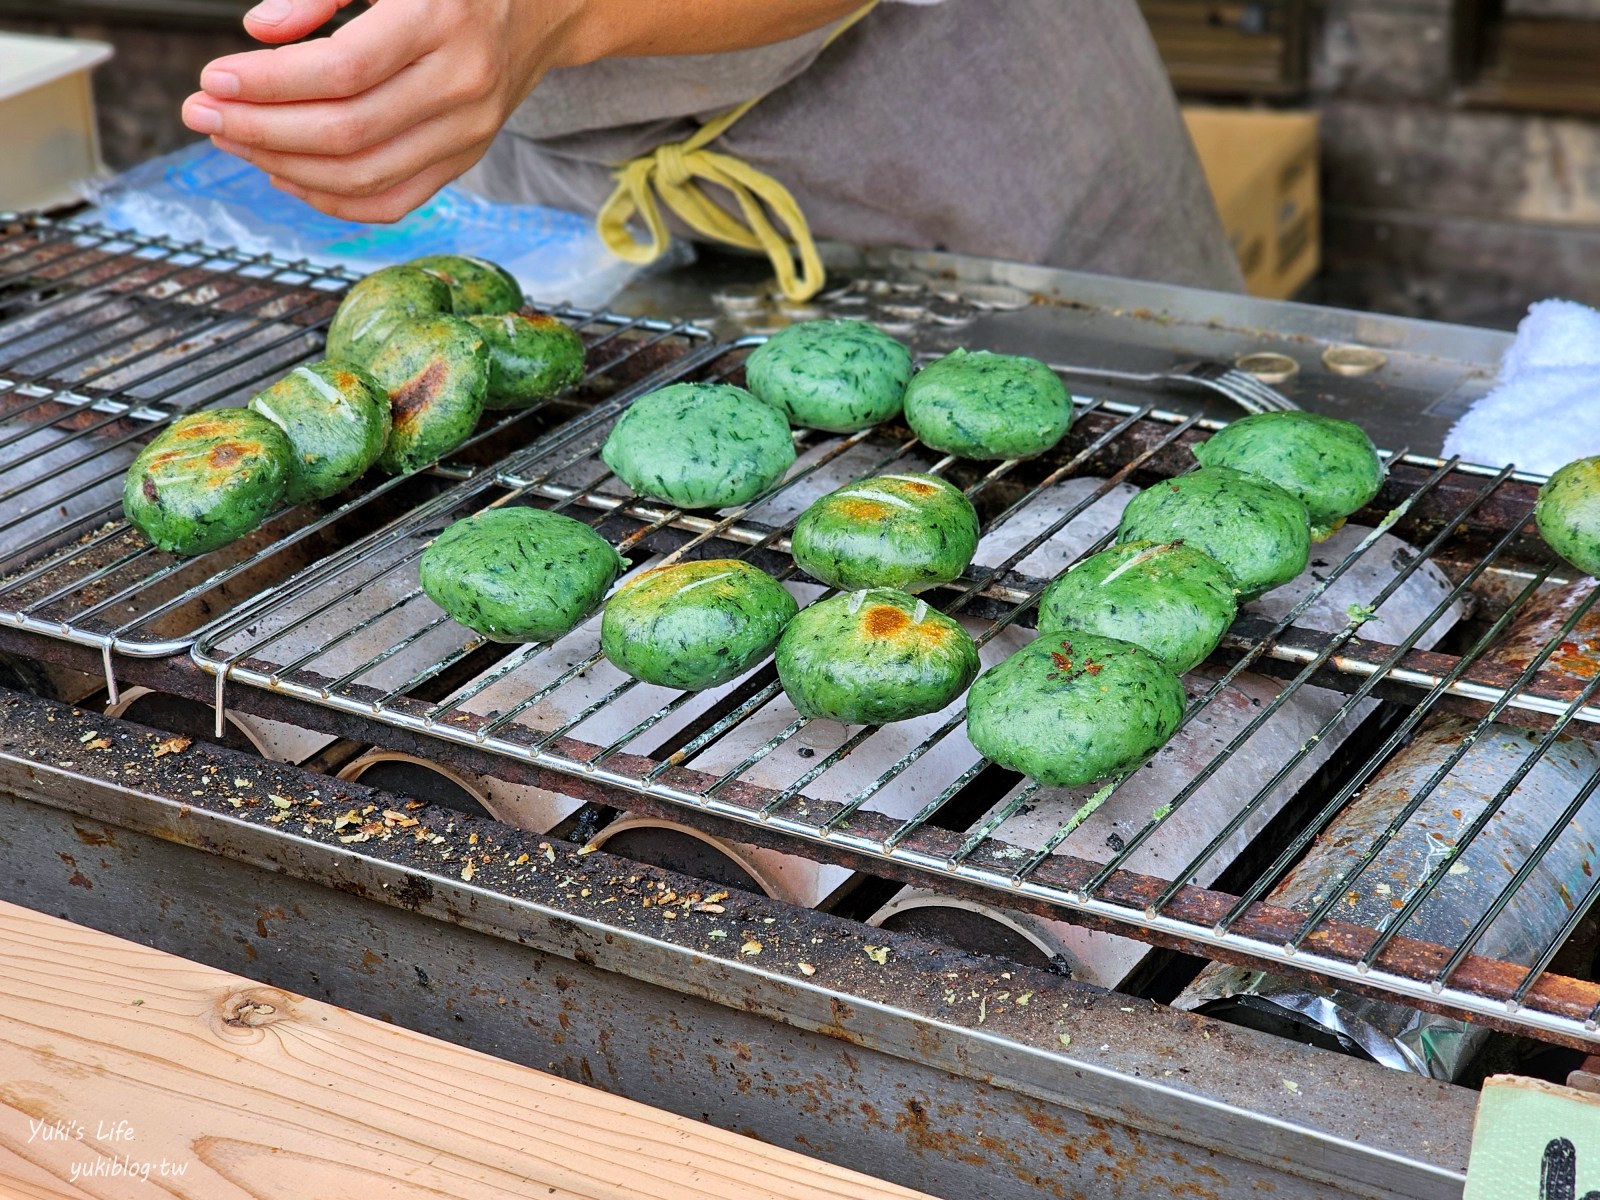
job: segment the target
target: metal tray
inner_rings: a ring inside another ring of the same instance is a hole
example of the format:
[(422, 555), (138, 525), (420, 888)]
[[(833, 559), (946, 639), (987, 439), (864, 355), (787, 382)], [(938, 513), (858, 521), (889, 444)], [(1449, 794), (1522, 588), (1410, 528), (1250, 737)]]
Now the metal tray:
[[(552, 788), (644, 798), (756, 827), (791, 851), (854, 864), (891, 864), (924, 879), (1219, 957), (1315, 975), (1578, 1045), (1597, 1043), (1596, 990), (1542, 972), (1600, 887), (1573, 896), (1572, 921), (1540, 942), (1531, 961), (1517, 964), (1472, 955), (1483, 922), (1452, 946), (1406, 936), (1406, 922), (1428, 896), (1450, 887), (1450, 866), (1513, 795), (1518, 777), (1489, 802), (1463, 840), (1381, 929), (1344, 920), (1336, 902), (1399, 829), (1381, 832), (1363, 860), (1315, 912), (1276, 908), (1259, 900), (1283, 870), (1427, 715), (1452, 707), (1473, 713), (1479, 734), (1500, 722), (1535, 727), (1528, 769), (1566, 734), (1597, 735), (1596, 685), (1546, 667), (1595, 601), (1578, 602), (1524, 667), (1482, 657), (1554, 575), (1554, 563), (1525, 532), (1537, 486), (1531, 478), (1396, 452), (1385, 489), (1340, 553), (1300, 580), (1293, 603), (1249, 609), (1223, 645), (1223, 670), (1195, 695), (1189, 722), (1248, 669), (1288, 678), (1275, 699), (1163, 806), (1142, 812), (1125, 838), (1092, 854), (1072, 840), (1090, 810), (1118, 804), (1130, 786), (1065, 808), (1052, 832), (1019, 846), (995, 833), (1049, 798), (965, 749), (960, 705), (919, 723), (851, 730), (794, 716), (767, 664), (721, 692), (680, 696), (615, 676), (578, 630), (551, 646), (495, 647), (450, 622), (419, 592), (415, 560), (445, 523), (491, 504), (534, 503), (583, 515), (626, 552), (661, 556), (742, 556), (790, 579), (785, 533), (808, 497), (856, 476), (915, 465), (946, 474), (978, 504), (988, 539), (1026, 519), (1032, 531), (929, 600), (968, 621), (992, 656), (1027, 623), (1036, 595), (1070, 558), (1105, 545), (1114, 517), (1056, 562), (1048, 552), (1128, 483), (1148, 483), (1191, 466), (1186, 448), (1215, 424), (1149, 408), (1085, 401), (1069, 439), (1045, 459), (988, 466), (928, 454), (902, 426), (838, 436), (797, 432), (801, 461), (783, 484), (745, 509), (693, 515), (632, 497), (595, 457), (615, 410), (457, 487), (197, 640), (193, 660), (215, 676), (219, 719), (230, 681), (534, 765)], [(1356, 768), (1281, 856), (1232, 895), (1193, 882), (1241, 828), (1284, 799), (1275, 789), (1325, 737), (1342, 736), (1358, 707), (1377, 696), (1402, 701), (1398, 727), (1362, 747)], [(1305, 687), (1337, 687), (1349, 696), (1209, 840), (1160, 874), (1141, 873), (1140, 853), (1158, 842), (1203, 783)], [(1391, 531), (1412, 541), (1367, 593), (1356, 591), (1345, 623), (1320, 630), (1300, 622), (1392, 548)], [(1419, 620), (1385, 620), (1386, 607), (1423, 571), (1450, 573), (1436, 605)], [(1458, 655), (1425, 648), (1440, 621), (1466, 603), (1490, 608)], [(687, 363), (659, 377), (737, 379), (749, 338), (710, 362)], [(435, 703), (410, 699), (413, 688), (470, 666), (476, 683)], [(836, 780), (865, 764), (867, 783), (841, 790)], [(1574, 833), (1557, 822), (1534, 855)], [(977, 823), (945, 820), (979, 803)]]
[(572, 324), (588, 345), (587, 377), (568, 394), (520, 411), (490, 413), (469, 440), (430, 470), (415, 476), (368, 478), (332, 501), (281, 509), (249, 536), (216, 552), (185, 561), (155, 550), (121, 518), (121, 479), (133, 457), (171, 418), (205, 407), (243, 403), (256, 391), (321, 351), (325, 329), (351, 274), (128, 234), (92, 225), (28, 218), (0, 232), (0, 623), (101, 649), (110, 690), (117, 692), (112, 655), (161, 656), (185, 652), (200, 631), (382, 525), (391, 511), (409, 511), (453, 482), (485, 470), (500, 455), (525, 448), (585, 408), (708, 340), (694, 325), (553, 306), (542, 309)]

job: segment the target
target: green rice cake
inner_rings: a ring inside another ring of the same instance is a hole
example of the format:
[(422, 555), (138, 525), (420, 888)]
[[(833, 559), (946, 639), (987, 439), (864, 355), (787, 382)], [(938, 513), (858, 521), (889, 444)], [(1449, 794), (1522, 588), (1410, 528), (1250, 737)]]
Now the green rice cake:
[(541, 642), (555, 639), (573, 628), (599, 606), (611, 584), (628, 566), (614, 548), (586, 525), (565, 516), (529, 507), (490, 509), (450, 524), (421, 556), (419, 571), (422, 590), (455, 621), (496, 642)]
[(1076, 564), (1046, 589), (1040, 600), (1038, 627), (1041, 633), (1069, 629), (1115, 638), (1143, 647), (1176, 674), (1183, 674), (1206, 659), (1236, 617), (1237, 603), (1231, 577), (1212, 557), (1195, 548), (1178, 542), (1158, 543), (1142, 541), (1114, 546)]
[(415, 317), (451, 313), (452, 307), (449, 287), (440, 279), (415, 267), (402, 265), (381, 268), (354, 284), (339, 305), (328, 331), (325, 354), (327, 358), (367, 366), (372, 357), (384, 346), (400, 324)]
[(124, 479), (123, 508), (127, 519), (159, 549), (179, 556), (192, 556), (221, 547), (251, 531), (281, 503), (289, 477), (294, 450), (287, 436), (275, 423), (245, 408), (223, 408), (194, 413), (177, 419), (138, 454)]
[(1066, 434), (1074, 418), (1070, 395), (1058, 376), (1045, 364), (1031, 358), (957, 349), (915, 374), (906, 391), (903, 405), (908, 423), (922, 441), (934, 449), (972, 459), (1030, 458), (1048, 451)]
[(851, 591), (885, 586), (913, 593), (956, 579), (971, 561), (979, 541), (979, 520), (975, 509), (963, 492), (937, 476), (922, 474), (890, 474), (849, 484), (815, 501), (801, 516), (792, 533), (794, 561), (809, 575), (833, 587)]
[(284, 430), (293, 448), (285, 500), (291, 505), (334, 496), (362, 476), (376, 462), (388, 439), (391, 421), (389, 396), (383, 386), (361, 369), (342, 363), (324, 361), (300, 366), (252, 398), (248, 407)]
[(1556, 471), (1540, 489), (1536, 507), (1537, 525), (1546, 542), (1566, 560), (1591, 576), (1600, 576), (1600, 456), (1575, 460)]
[(1050, 786), (1073, 787), (1103, 779), (1136, 765), (1170, 738), (1181, 721), (1187, 699), (1180, 679), (1149, 652), (1129, 642), (1073, 630), (1058, 630), (1044, 635), (980, 676), (968, 693), (967, 734), (974, 747), (993, 762)]
[(794, 599), (777, 581), (760, 569), (738, 560), (716, 559), (675, 564), (651, 569), (627, 581), (607, 603), (602, 620), (602, 649), (615, 667), (645, 682), (687, 691), (705, 690), (737, 677), (770, 653), (798, 608)]
[(489, 375), (489, 354), (482, 334), (463, 319), (444, 315), (408, 321), (399, 326), (370, 364), (370, 373), (388, 392), (391, 411), (391, 433), (376, 465), (390, 474), (408, 473), (431, 463), (456, 447), (470, 435), (483, 411)]
[(1304, 412), (1272, 412), (1253, 415), (1231, 423), (1192, 451), (1204, 467), (1229, 467), (1269, 480), (1299, 498), (1307, 506), (1315, 540), (1322, 540), (1336, 531), (1344, 519), (1373, 500), (1381, 488), (1385, 470), (1375, 447), (1363, 428), (1351, 422)]
[(785, 692), (800, 714), (855, 724), (883, 724), (939, 711), (956, 699), (978, 673), (980, 659), (972, 639), (960, 624), (901, 591), (875, 589), (834, 596), (801, 610), (785, 630), (776, 650), (776, 667)]
[(906, 388), (912, 374), (912, 358), (905, 346), (868, 323), (850, 320), (820, 320), (799, 323), (782, 330), (753, 352), (745, 365), (749, 391), (783, 412), (793, 425), (837, 432), (855, 432), (898, 416)]
[(661, 499), (685, 509), (718, 508), (746, 503), (778, 482), (796, 458), (788, 424), (780, 413), (741, 388), (725, 384), (678, 383), (640, 397), (623, 413), (602, 447), (601, 456), (607, 465), (638, 494)]
[(1248, 601), (1299, 575), (1309, 563), (1310, 521), (1302, 501), (1269, 481), (1227, 467), (1204, 467), (1194, 472), (1155, 484), (1135, 497), (1125, 509), (1119, 531), (1119, 542), (1149, 541), (1160, 542), (1181, 541), (1208, 554), (1230, 574), (1242, 599)]
[(499, 265), (484, 259), (461, 255), (439, 254), (412, 259), (407, 265), (424, 271), (442, 281), (449, 290), (451, 304), (448, 310), (459, 316), (514, 312), (523, 306), (522, 289), (516, 278)]
[(527, 316), (516, 313), (470, 316), (466, 320), (481, 333), (487, 345), (490, 362), (485, 408), (492, 409), (522, 408), (547, 398), (580, 381), (584, 374), (585, 348), (579, 336), (559, 319), (542, 314)]

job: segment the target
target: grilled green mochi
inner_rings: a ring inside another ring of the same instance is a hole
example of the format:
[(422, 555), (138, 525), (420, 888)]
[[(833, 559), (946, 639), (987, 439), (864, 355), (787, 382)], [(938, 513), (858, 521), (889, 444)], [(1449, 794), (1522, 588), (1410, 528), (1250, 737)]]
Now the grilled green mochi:
[(1336, 532), (1346, 518), (1377, 497), (1385, 470), (1373, 442), (1361, 427), (1349, 421), (1303, 412), (1269, 412), (1236, 420), (1193, 449), (1194, 455), (1204, 466), (1233, 468), (1269, 480), (1299, 498), (1307, 506), (1314, 540), (1320, 541)]
[(868, 323), (849, 320), (822, 320), (798, 323), (782, 330), (752, 353), (746, 364), (746, 380), (751, 393), (782, 411), (793, 425), (836, 432), (856, 432), (899, 415), (905, 391), (912, 374), (912, 357), (905, 346)]
[(922, 441), (934, 449), (973, 459), (1028, 458), (1048, 451), (1068, 432), (1074, 416), (1069, 394), (1058, 376), (1045, 364), (1031, 358), (957, 349), (914, 375), (903, 399), (907, 422)]
[(182, 416), (145, 447), (131, 465), (124, 482), (123, 507), (127, 519), (159, 549), (179, 556), (192, 556), (221, 547), (250, 531), (282, 501), (294, 452), (288, 438), (276, 424), (245, 408), (221, 408)]
[(938, 711), (956, 699), (977, 674), (980, 663), (975, 645), (963, 626), (906, 593), (888, 589), (873, 589), (834, 596), (801, 610), (784, 631), (776, 649), (776, 667), (785, 692), (800, 714), (855, 724), (884, 724)]
[(387, 344), (371, 360), (369, 372), (388, 392), (391, 411), (391, 433), (376, 465), (392, 475), (414, 471), (448, 453), (471, 434), (483, 410), (489, 375), (489, 352), (481, 333), (461, 317), (438, 316), (408, 320), (394, 329)]
[(384, 448), (390, 432), (390, 405), (387, 390), (367, 373), (351, 365), (325, 361), (301, 365), (251, 399), (249, 408), (282, 428), (293, 448), (284, 499), (292, 505), (329, 497), (345, 489), (371, 467)]
[(1186, 697), (1180, 679), (1149, 652), (1129, 642), (1074, 630), (1060, 630), (1045, 634), (979, 677), (968, 694), (967, 731), (970, 742), (989, 760), (1050, 786), (1071, 787), (1093, 782), (1133, 766), (1171, 738), (1183, 715)]
[(1536, 519), (1541, 534), (1552, 549), (1576, 567), (1592, 576), (1600, 576), (1600, 457), (1589, 457), (1567, 464), (1554, 473), (1540, 489), (1536, 506)]
[(963, 492), (937, 476), (922, 474), (889, 474), (852, 483), (816, 500), (802, 515), (791, 534), (794, 560), (811, 577), (846, 591), (889, 586), (912, 594), (957, 578), (971, 561), (979, 543), (979, 516)]
[(584, 524), (561, 515), (525, 506), (487, 510), (450, 524), (421, 556), (419, 571), (422, 590), (454, 620), (495, 642), (550, 641), (569, 631), (598, 607), (611, 584), (628, 566), (612, 546)]
[(1123, 513), (1118, 538), (1120, 543), (1181, 541), (1211, 556), (1230, 574), (1242, 600), (1249, 601), (1298, 576), (1309, 563), (1310, 521), (1302, 501), (1269, 481), (1227, 467), (1206, 467), (1151, 486), (1132, 499)]
[(1232, 579), (1224, 568), (1204, 552), (1178, 542), (1160, 543), (1141, 541), (1114, 546), (1076, 564), (1048, 587), (1041, 597), (1038, 626), (1041, 633), (1073, 629), (1126, 641), (1146, 649), (1176, 674), (1183, 674), (1209, 656), (1236, 616), (1237, 606)]
[(797, 612), (797, 602), (774, 578), (757, 568), (739, 560), (715, 559), (667, 565), (646, 571), (622, 585), (607, 603), (602, 620), (601, 646), (608, 659), (621, 670), (645, 682), (688, 691), (704, 690), (734, 679), (771, 652), (783, 630)]
[(332, 320), (327, 337), (325, 354), (328, 359), (343, 361), (366, 367), (374, 355), (381, 350), (400, 324), (413, 318), (436, 314), (449, 314), (452, 310), (450, 289), (444, 281), (414, 266), (399, 265), (383, 268), (368, 275), (353, 285), (340, 304)]
[(515, 312), (495, 315), (474, 315), (465, 319), (482, 334), (488, 348), (490, 363), (485, 407), (489, 409), (521, 408), (543, 400), (582, 380), (586, 353), (579, 335), (555, 317), (540, 314), (528, 317)]
[(665, 500), (684, 509), (717, 508), (745, 503), (768, 489), (781, 478), (796, 458), (789, 426), (781, 414), (740, 387), (725, 384), (679, 383), (652, 392), (635, 401), (616, 423), (601, 450), (602, 461), (637, 493)]
[(440, 254), (415, 258), (406, 265), (425, 271), (444, 282), (449, 289), (451, 304), (448, 310), (459, 316), (513, 312), (523, 305), (523, 296), (520, 284), (506, 269), (488, 260), (464, 255)]

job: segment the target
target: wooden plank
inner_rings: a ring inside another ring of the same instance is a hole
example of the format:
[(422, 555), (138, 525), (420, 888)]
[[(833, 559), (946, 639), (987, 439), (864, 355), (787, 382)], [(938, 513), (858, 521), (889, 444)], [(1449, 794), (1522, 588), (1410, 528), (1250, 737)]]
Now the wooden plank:
[(443, 1200), (455, 1197), (623, 1198), (912, 1198), (917, 1193), (640, 1104), (18, 907), (0, 902), (0, 1195), (32, 1198), (290, 1200), (337, 1196)]

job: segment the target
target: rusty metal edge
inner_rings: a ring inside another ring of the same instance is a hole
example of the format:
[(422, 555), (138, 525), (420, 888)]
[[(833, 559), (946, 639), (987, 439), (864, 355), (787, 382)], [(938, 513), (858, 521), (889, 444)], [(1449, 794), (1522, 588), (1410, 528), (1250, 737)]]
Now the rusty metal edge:
[[(230, 689), (229, 707), (427, 758), (441, 758), (468, 770), (637, 811), (669, 815), (711, 834), (792, 852), (796, 841), (784, 832), (647, 797), (349, 713), (254, 688)], [(1467, 1011), (1435, 996), (1428, 982), (1452, 953), (1449, 948), (1397, 937), (1388, 944), (1375, 966), (1416, 982), (1403, 1001), (1417, 1007), (1588, 1052), (1599, 1039), (1537, 1029), (1491, 1010)], [(1005, 906), (1225, 962), (1260, 967), (1263, 959), (1226, 947), (1203, 944), (1176, 931), (1100, 917), (1019, 892), (1006, 893)], [(1343, 975), (1335, 980), (1316, 974), (1312, 955), (1358, 961), (1377, 934), (1368, 929), (1328, 920), (1307, 940), (1301, 965), (1272, 962), (1273, 970), (1383, 999), (1396, 999), (1394, 990)], [(119, 661), (119, 678), (208, 703), (214, 699), (214, 680), (186, 658)], [(1571, 1022), (1583, 1021), (1600, 1006), (1600, 984), (1547, 972), (1528, 993), (1523, 1007)], [(1524, 976), (1526, 968), (1470, 955), (1453, 975), (1458, 985), (1497, 1003), (1512, 995)], [(101, 659), (85, 648), (38, 638), (0, 627), (0, 648), (94, 674)], [(1233, 924), (1233, 931), (1265, 945), (1280, 945), (1304, 915), (1258, 902)], [(1184, 887), (1164, 910), (1177, 920), (1207, 928), (1230, 909), (1236, 897), (1204, 888)], [(806, 846), (814, 856), (907, 883), (926, 883), (929, 872), (831, 844)], [(1124, 871), (1113, 875), (1099, 894), (1135, 914), (1165, 887), (1165, 881)], [(1067, 891), (1082, 885), (1099, 865), (1059, 854), (1034, 873), (1039, 882)], [(925, 826), (903, 844), (933, 857), (950, 855), (962, 840), (957, 834)], [(994, 888), (942, 875), (938, 885), (948, 893), (994, 902)], [(1009, 847), (994, 842), (974, 853), (971, 863), (1006, 868)], [(867, 838), (894, 825), (870, 813), (858, 813), (851, 829)], [(741, 784), (723, 790), (726, 797), (760, 807), (764, 790)], [(824, 817), (834, 806), (802, 795), (788, 805)], [(670, 780), (693, 782), (693, 773), (677, 767)], [(555, 749), (582, 753), (582, 744), (562, 742)]]
[[(707, 908), (660, 899), (706, 894), (709, 884), (440, 809), (407, 809), (397, 797), (201, 743), (177, 746), (164, 733), (43, 700), (0, 691), (0, 789), (43, 804), (408, 910), (1008, 1089), (1033, 1098), (1211, 1148), (1281, 1171), (1374, 1195), (1456, 1196), (1463, 1180), (1474, 1096), (1464, 1089), (1395, 1072), (1014, 966), (738, 892)], [(1381, 1113), (1421, 1105), (1438, 1119), (1433, 1162), (1395, 1141)], [(348, 845), (348, 830), (387, 810), (417, 824), (387, 823), (383, 835)], [(336, 813), (367, 809), (363, 822), (334, 828)], [(1236, 1077), (1219, 1067), (1218, 1053), (1244, 1066)], [(467, 855), (480, 864), (462, 878)], [(1284, 1087), (1262, 1087), (1276, 1072)]]

